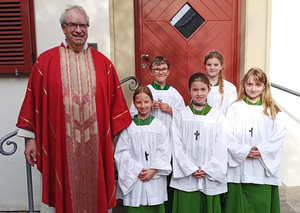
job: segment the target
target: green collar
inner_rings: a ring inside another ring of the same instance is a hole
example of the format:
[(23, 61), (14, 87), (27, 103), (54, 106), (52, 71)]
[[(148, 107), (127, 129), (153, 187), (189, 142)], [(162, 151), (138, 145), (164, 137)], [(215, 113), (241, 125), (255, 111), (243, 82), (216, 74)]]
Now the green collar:
[(249, 105), (262, 105), (262, 99), (261, 98), (255, 103), (253, 103), (246, 98), (245, 97), (244, 102), (247, 103)]
[(151, 84), (155, 90), (167, 90), (171, 87), (166, 83), (164, 87), (165, 88), (161, 88), (161, 86), (157, 84), (153, 81)]
[(153, 121), (154, 117), (154, 116), (151, 115), (144, 119), (139, 119), (136, 114), (133, 119), (134, 122), (137, 126), (148, 125)]
[(210, 82), (210, 87), (215, 86), (219, 86), (219, 81), (214, 85), (213, 86)]
[(193, 113), (193, 114), (198, 115), (207, 115), (211, 109), (212, 107), (206, 103), (206, 104), (202, 110), (196, 110), (193, 105), (193, 103), (190, 103), (189, 108), (190, 106), (190, 108)]

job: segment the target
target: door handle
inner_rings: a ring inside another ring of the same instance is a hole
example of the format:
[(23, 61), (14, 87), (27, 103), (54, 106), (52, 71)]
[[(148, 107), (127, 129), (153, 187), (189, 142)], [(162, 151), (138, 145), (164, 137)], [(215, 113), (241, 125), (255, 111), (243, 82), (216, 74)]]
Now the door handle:
[(150, 57), (149, 56), (148, 54), (142, 54), (141, 57), (141, 59), (146, 60)]

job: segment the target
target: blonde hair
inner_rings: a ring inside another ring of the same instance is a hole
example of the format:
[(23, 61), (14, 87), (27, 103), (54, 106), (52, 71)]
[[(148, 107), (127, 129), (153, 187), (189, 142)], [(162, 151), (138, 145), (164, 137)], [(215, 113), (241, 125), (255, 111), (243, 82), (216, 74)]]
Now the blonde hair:
[[(271, 93), (271, 87), (267, 77), (265, 73), (259, 68), (253, 67), (245, 74), (241, 82), (240, 88), (238, 94), (237, 101), (239, 101), (244, 100), (247, 96), (246, 92), (245, 91), (244, 85), (251, 77), (256, 83), (260, 82), (264, 84), (265, 88), (262, 93), (261, 96), (262, 102), (264, 107), (264, 111), (263, 111), (265, 115), (269, 116), (271, 115), (272, 118), (276, 118), (277, 113), (281, 111), (277, 105), (276, 105)], [(271, 113), (269, 115), (268, 108), (270, 112)]]
[(218, 76), (219, 88), (219, 92), (221, 95), (221, 103), (219, 104), (222, 104), (224, 97), (224, 81), (225, 77), (222, 71), (224, 68), (224, 59), (221, 53), (216, 50), (212, 51), (210, 51), (210, 52), (206, 54), (204, 62), (204, 67), (206, 64), (208, 59), (215, 58), (219, 60), (221, 65), (222, 67), (223, 65), (223, 69), (219, 71)]

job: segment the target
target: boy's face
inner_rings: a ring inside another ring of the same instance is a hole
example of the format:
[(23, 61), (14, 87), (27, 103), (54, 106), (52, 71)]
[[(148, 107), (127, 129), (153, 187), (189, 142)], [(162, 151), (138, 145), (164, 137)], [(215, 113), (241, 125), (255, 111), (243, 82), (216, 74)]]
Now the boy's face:
[(152, 70), (151, 68), (150, 73), (154, 78), (154, 82), (159, 85), (165, 85), (166, 81), (167, 78), (169, 74), (169, 70), (167, 65), (166, 64), (162, 64), (158, 65), (154, 64), (152, 66)]

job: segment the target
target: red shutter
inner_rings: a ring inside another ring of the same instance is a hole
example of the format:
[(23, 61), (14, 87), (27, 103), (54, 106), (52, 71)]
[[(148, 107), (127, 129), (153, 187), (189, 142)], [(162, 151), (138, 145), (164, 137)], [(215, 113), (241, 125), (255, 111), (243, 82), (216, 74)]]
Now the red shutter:
[(35, 40), (35, 33), (33, 15), (33, 0), (1, 0), (0, 3), (0, 73), (15, 73), (16, 71), (20, 73), (25, 72), (30, 72), (33, 64), (32, 61), (32, 56), (36, 55)]

